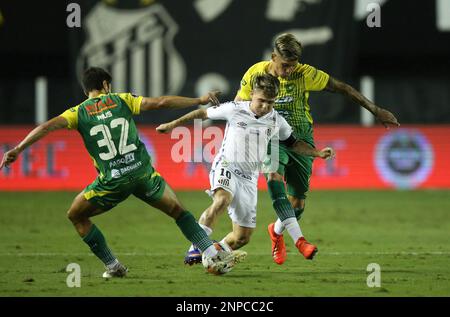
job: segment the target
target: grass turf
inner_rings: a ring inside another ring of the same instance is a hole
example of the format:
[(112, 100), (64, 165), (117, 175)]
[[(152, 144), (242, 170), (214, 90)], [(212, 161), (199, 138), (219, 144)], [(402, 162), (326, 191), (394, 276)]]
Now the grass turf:
[[(289, 236), (285, 235), (288, 248), (288, 259), (282, 267), (273, 263), (270, 254), (270, 241), (266, 231), (267, 225), (275, 218), (268, 195), (264, 192), (259, 193), (258, 212), (258, 226), (249, 244), (242, 249), (248, 251), (248, 258), (228, 274), (221, 276), (207, 275), (201, 266), (188, 267), (183, 264), (184, 254), (189, 245), (172, 219), (132, 197), (108, 213), (93, 218), (106, 237), (108, 243), (119, 259), (131, 269), (127, 278), (106, 281), (101, 278), (103, 266), (78, 236), (67, 219), (65, 213), (76, 193), (64, 192), (14, 193), (0, 193), (0, 296), (270, 296), (450, 296), (450, 191), (316, 191), (309, 194), (306, 210), (300, 225), (308, 240), (318, 245), (319, 253), (313, 261), (307, 261), (299, 254)], [(178, 197), (197, 218), (210, 201), (204, 192), (179, 192)], [(81, 267), (81, 288), (69, 288), (66, 284), (68, 263), (78, 263)], [(366, 283), (369, 274), (366, 270), (369, 263), (378, 263), (381, 268), (381, 288), (369, 288)], [(229, 217), (224, 213), (212, 237), (220, 240), (231, 227)]]

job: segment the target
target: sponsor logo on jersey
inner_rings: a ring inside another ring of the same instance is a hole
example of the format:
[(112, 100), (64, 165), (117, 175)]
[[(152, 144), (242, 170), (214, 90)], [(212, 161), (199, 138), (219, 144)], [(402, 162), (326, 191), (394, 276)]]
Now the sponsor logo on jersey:
[(286, 97), (282, 97), (275, 100), (275, 104), (281, 104), (290, 103), (294, 101), (294, 97), (290, 96), (284, 96)]
[(115, 167), (118, 165), (124, 164), (128, 164), (134, 161), (135, 159), (134, 153), (128, 153), (123, 157), (119, 159), (109, 162), (109, 167)]
[(84, 107), (89, 115), (96, 115), (101, 113), (104, 111), (117, 107), (117, 105), (111, 98), (107, 98), (105, 103), (101, 100), (98, 101), (92, 104), (89, 104)]
[(112, 169), (111, 172), (111, 177), (114, 178), (120, 178), (121, 174), (119, 170), (115, 169)]
[(234, 172), (236, 175), (248, 180), (252, 180), (252, 177), (245, 174), (240, 171), (241, 170), (235, 169)]
[(136, 169), (137, 169), (142, 166), (143, 163), (140, 161), (136, 162), (135, 164), (121, 168), (120, 170), (121, 174), (125, 174), (130, 172)]
[(247, 127), (247, 123), (243, 122), (239, 122), (238, 121), (237, 126), (244, 129)]
[(225, 178), (220, 178), (219, 180), (218, 178), (218, 183), (222, 185), (223, 186), (224, 186), (228, 187), (229, 185), (229, 179)]

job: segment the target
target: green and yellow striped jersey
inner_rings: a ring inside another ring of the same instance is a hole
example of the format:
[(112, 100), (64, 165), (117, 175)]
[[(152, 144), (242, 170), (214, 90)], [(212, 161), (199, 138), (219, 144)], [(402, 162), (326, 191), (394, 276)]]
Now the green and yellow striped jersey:
[(140, 141), (137, 128), (131, 115), (139, 114), (141, 102), (143, 97), (136, 97), (128, 93), (124, 93), (118, 94), (112, 93), (110, 94), (102, 94), (94, 98), (91, 98), (76, 106), (67, 110), (60, 115), (68, 121), (68, 129), (77, 129), (83, 139), (85, 146), (94, 162), (95, 167), (98, 169), (101, 181), (106, 182), (113, 180), (119, 181), (123, 177), (131, 176), (140, 174), (146, 171), (149, 167), (151, 163), (151, 159), (146, 149), (144, 144)]

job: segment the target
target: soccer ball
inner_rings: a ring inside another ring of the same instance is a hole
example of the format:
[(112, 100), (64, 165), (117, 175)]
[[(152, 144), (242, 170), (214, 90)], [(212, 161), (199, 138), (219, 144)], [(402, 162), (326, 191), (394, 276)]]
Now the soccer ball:
[(218, 250), (218, 254), (216, 255), (219, 259), (219, 261), (215, 261), (210, 257), (206, 256), (204, 252), (202, 255), (202, 264), (209, 273), (216, 275), (221, 275), (227, 273), (231, 271), (234, 265), (234, 261), (224, 261), (226, 256), (230, 256), (230, 253), (226, 251), (222, 245), (215, 241), (214, 246)]

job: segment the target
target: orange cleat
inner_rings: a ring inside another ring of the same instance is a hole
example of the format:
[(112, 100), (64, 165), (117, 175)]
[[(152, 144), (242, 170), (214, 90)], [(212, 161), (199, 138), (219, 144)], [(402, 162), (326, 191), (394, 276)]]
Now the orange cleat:
[(296, 243), (296, 246), (300, 253), (307, 259), (312, 260), (315, 255), (318, 251), (318, 249), (315, 245), (308, 243), (304, 237), (301, 237), (301, 239), (300, 237)]
[(273, 259), (276, 264), (281, 265), (285, 262), (287, 256), (286, 251), (284, 239), (282, 234), (280, 235), (276, 234), (274, 230), (274, 223), (272, 223), (268, 225), (268, 230), (270, 237), (272, 241), (272, 255)]

